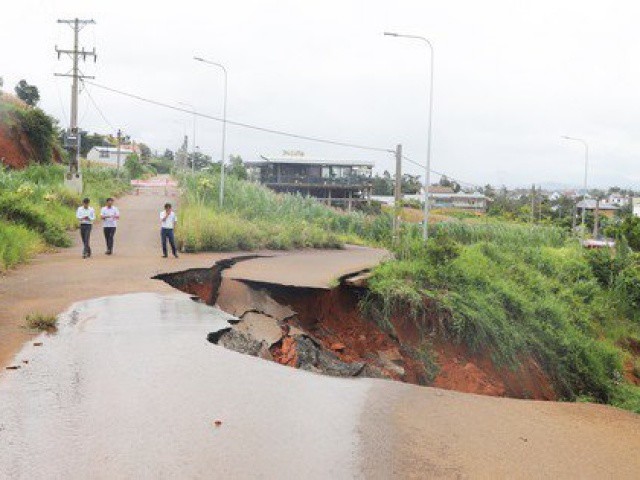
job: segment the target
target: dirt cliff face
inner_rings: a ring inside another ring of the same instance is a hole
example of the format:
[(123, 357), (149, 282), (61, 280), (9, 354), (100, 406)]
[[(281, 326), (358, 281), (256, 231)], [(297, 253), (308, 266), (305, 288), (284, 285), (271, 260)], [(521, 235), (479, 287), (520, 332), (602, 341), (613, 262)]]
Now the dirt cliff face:
[[(25, 130), (11, 113), (11, 108), (28, 108), (25, 104), (15, 97), (4, 93), (0, 97), (0, 164), (1, 164), (13, 169), (21, 169), (27, 167), (33, 160), (36, 156), (34, 148), (31, 144)], [(53, 149), (51, 161), (56, 163), (60, 163), (62, 159), (59, 151)]]
[(30, 163), (30, 159), (33, 158), (33, 150), (25, 136), (17, 126), (9, 124), (0, 120), (0, 162), (5, 165), (11, 168), (18, 169), (24, 168)]

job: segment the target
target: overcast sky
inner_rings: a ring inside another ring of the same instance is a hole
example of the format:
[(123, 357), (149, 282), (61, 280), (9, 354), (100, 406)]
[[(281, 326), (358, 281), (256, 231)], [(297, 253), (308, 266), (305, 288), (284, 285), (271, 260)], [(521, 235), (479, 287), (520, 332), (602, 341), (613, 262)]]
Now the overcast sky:
[[(547, 182), (577, 185), (582, 181), (584, 158), (581, 144), (560, 140), (560, 134), (586, 138), (590, 146), (590, 184), (602, 186), (615, 184), (640, 188), (640, 136), (640, 1), (465, 1), (447, 0), (429, 1), (317, 0), (227, 1), (17, 0), (3, 2), (0, 18), (0, 71), (7, 92), (22, 78), (40, 87), (42, 108), (68, 124), (70, 79), (52, 76), (71, 68), (68, 58), (58, 61), (53, 47), (71, 48), (72, 30), (55, 22), (59, 18), (94, 18), (97, 23), (81, 32), (81, 45), (97, 49), (99, 62), (82, 67), (98, 83), (172, 104), (190, 103), (203, 113), (222, 116), (222, 72), (191, 60), (196, 54), (224, 64), (229, 72), (228, 119), (297, 133), (391, 149), (401, 142), (407, 156), (423, 164), (426, 156), (428, 49), (418, 41), (381, 36), (385, 30), (427, 36), (435, 47), (435, 77), (432, 168), (467, 182), (518, 185)], [(84, 92), (80, 99), (81, 128), (106, 133), (119, 128), (155, 149), (178, 148), (185, 133), (191, 135), (192, 117), (88, 87), (107, 121), (103, 119)], [(376, 170), (393, 169), (392, 155), (296, 140), (229, 126), (227, 152), (241, 154), (245, 161), (287, 149), (302, 149), (307, 155), (375, 160)], [(221, 124), (201, 118), (197, 125), (196, 145), (216, 158), (220, 155)], [(410, 163), (405, 171), (422, 173)]]

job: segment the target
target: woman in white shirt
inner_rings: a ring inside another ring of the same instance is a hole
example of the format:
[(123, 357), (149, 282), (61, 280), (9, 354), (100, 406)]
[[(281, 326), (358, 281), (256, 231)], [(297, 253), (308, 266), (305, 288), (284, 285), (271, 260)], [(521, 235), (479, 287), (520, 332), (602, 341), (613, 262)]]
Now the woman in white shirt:
[(114, 237), (116, 232), (117, 222), (120, 217), (118, 208), (113, 205), (113, 198), (109, 197), (106, 201), (106, 205), (101, 210), (100, 215), (103, 221), (103, 229), (107, 248), (106, 255), (110, 255), (113, 253)]
[(90, 236), (92, 228), (92, 224), (95, 219), (95, 212), (93, 208), (89, 206), (90, 201), (89, 198), (84, 198), (82, 206), (78, 207), (76, 214), (76, 216), (80, 223), (80, 232), (83, 245), (83, 258), (85, 259), (91, 257)]
[(161, 239), (163, 254), (163, 258), (168, 258), (166, 241), (169, 241), (174, 257), (178, 259), (178, 256), (175, 244), (174, 232), (174, 228), (177, 221), (177, 217), (170, 203), (166, 203), (163, 210), (160, 212), (161, 228)]

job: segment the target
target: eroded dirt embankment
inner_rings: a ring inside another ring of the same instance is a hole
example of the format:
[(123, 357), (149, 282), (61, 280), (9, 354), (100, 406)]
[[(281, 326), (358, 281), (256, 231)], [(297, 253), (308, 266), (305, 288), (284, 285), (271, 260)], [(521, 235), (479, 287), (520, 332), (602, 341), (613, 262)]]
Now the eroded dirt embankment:
[[(159, 275), (155, 277), (209, 305), (214, 305), (237, 318), (225, 328), (209, 334), (209, 341), (240, 352), (256, 356), (285, 365), (336, 376), (355, 376), (384, 378), (466, 392), (497, 396), (540, 399), (555, 399), (556, 395), (550, 381), (540, 367), (532, 359), (523, 359), (521, 366), (513, 369), (495, 366), (490, 352), (469, 353), (464, 346), (455, 343), (443, 333), (434, 317), (430, 325), (420, 327), (410, 314), (396, 314), (383, 326), (363, 315), (359, 303), (367, 291), (361, 281), (351, 281), (345, 276), (336, 287), (326, 289), (290, 286), (225, 278), (222, 272), (239, 262), (253, 259), (257, 256), (243, 256), (220, 261), (212, 267)], [(358, 272), (349, 278), (359, 278)]]

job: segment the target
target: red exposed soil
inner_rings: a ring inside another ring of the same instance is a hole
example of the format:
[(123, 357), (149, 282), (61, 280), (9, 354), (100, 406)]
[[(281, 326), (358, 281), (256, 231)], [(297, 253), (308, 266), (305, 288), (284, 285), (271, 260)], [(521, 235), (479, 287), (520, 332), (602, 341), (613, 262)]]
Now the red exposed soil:
[(481, 354), (470, 355), (468, 351), (464, 346), (440, 341), (434, 346), (438, 359), (440, 371), (434, 381), (434, 386), (450, 390), (494, 396), (503, 396), (544, 400), (556, 400), (557, 396), (549, 379), (539, 366), (531, 359), (524, 359), (521, 365), (513, 369), (506, 367), (499, 367), (490, 359), (488, 351)]
[(345, 287), (340, 287), (329, 290), (277, 288), (270, 288), (270, 295), (279, 303), (290, 306), (298, 314), (288, 322), (307, 332), (327, 350), (332, 351), (343, 363), (361, 362), (376, 366), (387, 377), (412, 383), (425, 384), (426, 378), (424, 365), (412, 357), (397, 341), (375, 324), (363, 319), (359, 309), (357, 290)]
[(0, 122), (0, 163), (15, 169), (25, 168), (30, 163), (30, 159), (33, 158), (33, 150), (26, 138), (15, 126), (10, 126), (5, 123)]

